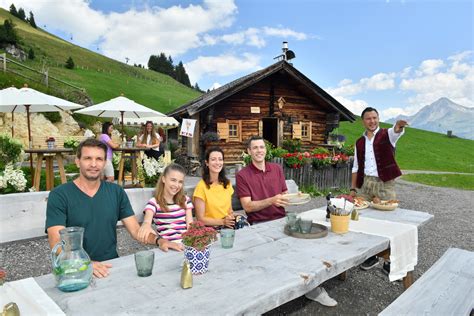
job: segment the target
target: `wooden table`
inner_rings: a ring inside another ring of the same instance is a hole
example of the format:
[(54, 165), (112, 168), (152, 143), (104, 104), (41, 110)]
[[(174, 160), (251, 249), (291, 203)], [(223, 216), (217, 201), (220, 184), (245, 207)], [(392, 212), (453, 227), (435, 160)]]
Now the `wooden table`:
[(25, 153), (36, 154), (36, 166), (34, 176), (34, 186), (36, 191), (40, 191), (40, 184), (42, 165), (42, 161), (44, 157), (45, 162), (46, 180), (46, 191), (51, 191), (54, 187), (54, 176), (53, 163), (55, 158), (57, 162), (61, 180), (61, 183), (66, 183), (66, 177), (64, 167), (63, 159), (62, 157), (63, 153), (72, 153), (74, 149), (68, 148), (55, 148), (53, 149), (25, 149)]
[[(131, 163), (132, 185), (132, 187), (143, 187), (139, 183), (137, 175), (137, 163), (136, 158), (137, 160), (140, 151), (144, 151), (146, 149), (135, 147), (130, 148), (124, 147), (113, 149), (113, 151), (121, 152), (121, 158), (119, 164), (119, 173), (117, 181), (118, 185), (125, 186), (124, 175), (124, 171), (125, 159), (130, 159)], [(137, 183), (135, 183), (135, 179), (137, 179)]]
[[(113, 265), (110, 276), (104, 279), (96, 279), (91, 286), (84, 290), (73, 293), (63, 293), (56, 288), (53, 275), (38, 276), (35, 280), (67, 315), (86, 314), (156, 314), (163, 315), (174, 314), (178, 315), (199, 314), (221, 315), (260, 314), (301, 296), (325, 281), (341, 274), (349, 269), (362, 263), (365, 259), (389, 248), (389, 239), (379, 236), (350, 232), (341, 236), (330, 232), (327, 237), (319, 239), (296, 239), (283, 234), (284, 219), (279, 219), (236, 231), (235, 243), (233, 249), (223, 249), (218, 242), (212, 246), (209, 271), (203, 275), (193, 277), (194, 288), (183, 290), (180, 286), (180, 276), (183, 254), (175, 252), (165, 253), (155, 248), (155, 263), (152, 277), (141, 278), (136, 275), (133, 255), (118, 258), (110, 261)], [(405, 210), (390, 212), (393, 220), (420, 226), (432, 219), (432, 215), (425, 213)]]

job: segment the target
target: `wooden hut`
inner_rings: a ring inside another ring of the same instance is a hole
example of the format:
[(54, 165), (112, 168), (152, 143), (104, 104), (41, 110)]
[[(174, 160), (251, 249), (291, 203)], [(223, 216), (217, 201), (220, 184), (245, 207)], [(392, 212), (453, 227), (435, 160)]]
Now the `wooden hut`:
[(342, 121), (355, 121), (354, 115), (335, 99), (286, 61), (282, 60), (266, 68), (235, 80), (217, 89), (211, 91), (172, 111), (168, 115), (179, 119), (188, 118), (196, 120), (195, 138), (189, 138), (183, 137), (188, 156), (200, 157), (204, 148), (201, 139), (206, 133), (213, 132), (218, 133), (220, 140), (216, 143), (224, 150), (227, 161), (238, 161), (246, 147), (246, 140), (253, 135), (260, 135), (276, 146), (281, 146), (284, 139), (300, 139), (303, 150), (310, 150), (319, 145), (326, 144), (328, 135)]

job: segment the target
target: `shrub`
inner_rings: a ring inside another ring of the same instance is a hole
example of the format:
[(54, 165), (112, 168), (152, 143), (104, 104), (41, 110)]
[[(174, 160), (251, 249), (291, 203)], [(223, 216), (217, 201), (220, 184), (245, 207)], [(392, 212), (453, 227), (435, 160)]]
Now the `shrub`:
[(56, 123), (61, 121), (61, 116), (59, 112), (43, 112), (44, 117), (50, 121), (52, 123)]
[(287, 139), (283, 141), (283, 145), (281, 146), (285, 149), (289, 151), (288, 152), (292, 153), (301, 151), (301, 141), (298, 139)]
[(278, 158), (282, 157), (289, 152), (287, 150), (280, 147), (277, 147), (272, 149), (272, 155), (274, 158)]
[(4, 169), (8, 163), (15, 163), (22, 160), (23, 155), (23, 145), (17, 140), (13, 138), (6, 134), (0, 134), (0, 169)]
[(329, 155), (330, 153), (331, 152), (327, 149), (322, 147), (315, 147), (317, 148), (313, 149), (311, 153), (314, 155), (319, 154), (324, 154)]
[(25, 177), (24, 172), (19, 168), (14, 168), (13, 163), (9, 163), (5, 166), (5, 170), (0, 172), (0, 193), (5, 194), (11, 193), (24, 192), (27, 186), (27, 181)]
[(67, 60), (65, 64), (65, 68), (69, 69), (73, 69), (75, 66), (74, 62), (71, 56), (67, 59)]

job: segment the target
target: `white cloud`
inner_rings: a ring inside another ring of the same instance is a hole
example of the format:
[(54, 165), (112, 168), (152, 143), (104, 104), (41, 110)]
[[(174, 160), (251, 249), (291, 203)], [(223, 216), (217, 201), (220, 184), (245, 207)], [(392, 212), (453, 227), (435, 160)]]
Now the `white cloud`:
[(404, 108), (395, 107), (391, 107), (380, 111), (380, 119), (382, 122), (399, 115), (410, 115), (415, 113), (406, 112), (408, 111)]
[[(185, 6), (177, 5), (166, 8), (156, 6), (140, 11), (133, 9), (120, 13), (113, 12), (106, 14), (91, 8), (87, 0), (55, 1), (36, 1), (16, 0), (15, 5), (34, 12), (36, 21), (40, 25), (47, 24), (47, 30), (57, 30), (73, 36), (73, 42), (83, 46), (87, 46), (98, 43), (105, 55), (123, 61), (125, 57), (129, 57), (132, 63), (146, 63), (150, 55), (162, 52), (175, 57), (201, 45), (212, 44), (211, 38), (206, 36), (204, 40), (200, 36), (211, 31), (227, 27), (233, 24), (237, 12), (237, 8), (233, 0), (224, 0), (218, 1), (204, 0), (202, 5), (191, 5)], [(11, 1), (0, 0), (0, 7), (9, 8)]]
[(347, 98), (340, 96), (334, 96), (335, 99), (348, 109), (354, 114), (356, 115), (360, 115), (365, 108), (369, 106), (367, 102), (363, 100), (351, 100)]
[(241, 56), (237, 56), (229, 54), (225, 54), (217, 56), (201, 56), (194, 60), (184, 65), (192, 83), (198, 81), (205, 75), (212, 76), (227, 76), (237, 74), (237, 73), (254, 71), (260, 68), (259, 65), (260, 58), (252, 54), (246, 53)]
[(222, 86), (220, 83), (216, 82), (215, 81), (209, 89), (212, 90), (218, 89), (218, 88)]
[(396, 74), (392, 73), (388, 74), (384, 73), (379, 73), (367, 78), (362, 78), (358, 83), (354, 83), (349, 79), (344, 79), (340, 81), (337, 88), (327, 88), (328, 92), (332, 95), (339, 96), (349, 96), (358, 94), (365, 91), (374, 90), (386, 90), (395, 88), (395, 83), (394, 79)]
[(308, 34), (294, 31), (290, 29), (281, 27), (274, 28), (266, 26), (262, 28), (256, 28), (252, 27), (242, 31), (216, 36), (212, 36), (206, 33), (203, 37), (203, 41), (209, 45), (214, 45), (218, 43), (222, 43), (234, 45), (246, 45), (261, 48), (265, 46), (266, 44), (265, 38), (270, 37), (281, 37), (287, 39), (305, 40), (309, 38)]
[(423, 61), (420, 65), (419, 69), (416, 74), (420, 76), (425, 75), (432, 75), (438, 72), (440, 68), (444, 66), (444, 61), (439, 59), (431, 59)]

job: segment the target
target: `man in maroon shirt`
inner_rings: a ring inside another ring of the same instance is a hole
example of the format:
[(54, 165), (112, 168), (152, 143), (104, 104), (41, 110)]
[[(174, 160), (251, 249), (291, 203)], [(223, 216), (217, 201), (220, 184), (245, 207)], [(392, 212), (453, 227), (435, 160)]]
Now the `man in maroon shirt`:
[[(284, 195), (288, 191), (282, 169), (280, 165), (273, 163), (265, 162), (266, 150), (265, 143), (262, 137), (258, 136), (252, 136), (249, 140), (247, 146), (247, 151), (251, 158), (251, 163), (237, 174), (236, 179), (237, 192), (240, 199), (241, 204), (248, 216), (248, 220), (252, 224), (278, 219), (285, 216), (285, 211), (284, 207), (288, 205), (288, 200)], [(336, 306), (337, 302), (329, 296), (323, 287), (319, 286), (304, 295), (309, 299), (317, 302), (325, 306)]]
[(247, 214), (249, 222), (253, 224), (281, 218), (285, 216), (285, 211), (284, 206), (288, 205), (288, 199), (283, 196), (288, 191), (282, 169), (280, 165), (273, 163), (265, 162), (266, 148), (263, 138), (259, 136), (254, 136), (249, 139), (247, 149), (248, 153), (251, 157), (251, 163), (240, 171), (236, 177), (237, 192), (242, 206)]

